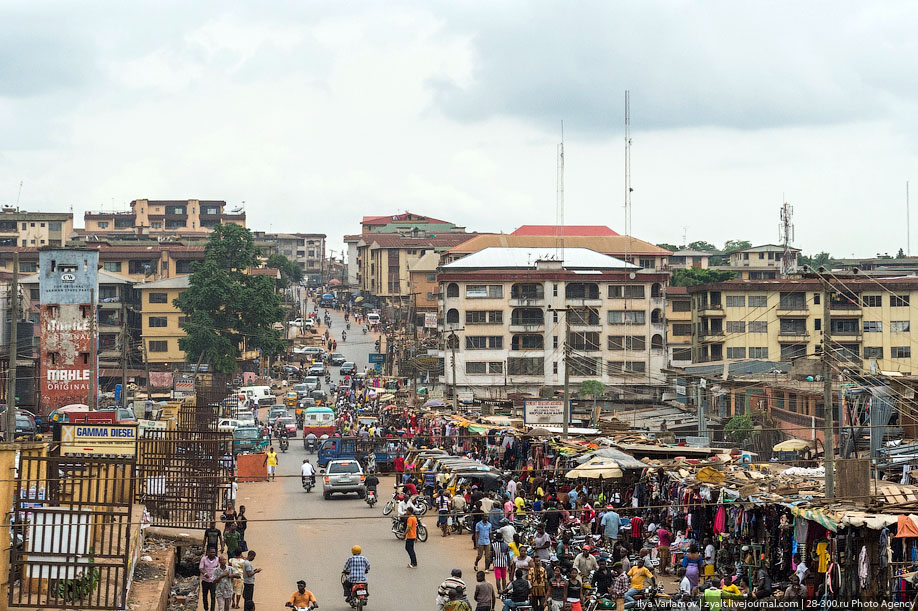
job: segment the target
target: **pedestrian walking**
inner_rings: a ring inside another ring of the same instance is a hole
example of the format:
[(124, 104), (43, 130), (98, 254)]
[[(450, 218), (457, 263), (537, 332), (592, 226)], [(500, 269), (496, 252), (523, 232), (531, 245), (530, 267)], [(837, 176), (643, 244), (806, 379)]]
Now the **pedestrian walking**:
[(213, 580), (216, 599), (216, 604), (215, 611), (230, 611), (233, 594), (233, 586), (234, 582), (240, 579), (240, 575), (233, 567), (228, 565), (225, 556), (218, 557), (219, 565), (213, 572)]
[(201, 559), (199, 563), (199, 575), (201, 582), (201, 593), (204, 611), (216, 611), (216, 603), (214, 577), (214, 572), (219, 566), (215, 547), (209, 547), (207, 553)]
[(407, 509), (405, 542), (405, 548), (409, 557), (409, 563), (408, 568), (417, 568), (418, 564), (415, 552), (415, 545), (417, 537), (417, 533), (418, 521), (414, 514), (413, 508), (409, 505)]
[(276, 469), (278, 465), (278, 457), (272, 445), (269, 449), (264, 460), (264, 464), (267, 468), (268, 481), (274, 481), (276, 477)]
[(230, 564), (239, 576), (239, 579), (233, 579), (233, 592), (232, 609), (239, 609), (243, 591), (243, 581), (242, 579), (244, 567), (243, 567), (245, 560), (242, 558), (241, 551), (237, 549), (235, 555), (229, 560)]
[(252, 563), (256, 556), (256, 551), (250, 550), (247, 555), (247, 559), (243, 562), (243, 592), (242, 594), (245, 606), (247, 610), (249, 601), (253, 601), (255, 580), (255, 575), (261, 572), (262, 568), (254, 568)]

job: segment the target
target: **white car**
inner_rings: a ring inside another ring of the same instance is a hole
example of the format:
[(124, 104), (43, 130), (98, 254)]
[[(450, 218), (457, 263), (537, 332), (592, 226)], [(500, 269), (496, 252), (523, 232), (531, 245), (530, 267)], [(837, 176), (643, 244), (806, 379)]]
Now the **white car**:
[(218, 432), (231, 433), (238, 427), (241, 426), (240, 421), (235, 419), (224, 418), (219, 420), (218, 425)]
[(311, 318), (306, 318), (308, 319), (305, 319), (302, 325), (304, 329), (311, 329), (315, 327), (316, 325), (315, 319)]

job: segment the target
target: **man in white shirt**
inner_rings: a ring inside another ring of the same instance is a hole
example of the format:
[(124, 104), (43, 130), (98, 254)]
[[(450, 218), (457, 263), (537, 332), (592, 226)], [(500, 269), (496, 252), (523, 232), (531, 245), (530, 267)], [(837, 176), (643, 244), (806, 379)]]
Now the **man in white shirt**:
[(508, 542), (512, 542), (515, 540), (513, 538), (516, 533), (514, 526), (507, 519), (502, 520), (502, 525), (499, 531), (502, 535), (503, 541)]
[(482, 511), (485, 515), (489, 514), (494, 505), (494, 501), (489, 495), (484, 497), (480, 500)]
[(796, 564), (795, 574), (797, 575), (799, 582), (802, 587), (803, 584), (808, 572), (808, 568), (801, 558), (800, 554), (793, 554), (793, 560)]
[(713, 566), (715, 563), (716, 550), (710, 538), (707, 538), (703, 541), (705, 542), (704, 555), (704, 564)]
[(308, 459), (304, 459), (301, 468), (301, 476), (302, 482), (305, 486), (306, 478), (310, 478), (313, 485), (315, 484), (315, 470), (313, 466)]
[(508, 494), (511, 499), (515, 499), (516, 497), (517, 484), (512, 476), (507, 483), (506, 487)]

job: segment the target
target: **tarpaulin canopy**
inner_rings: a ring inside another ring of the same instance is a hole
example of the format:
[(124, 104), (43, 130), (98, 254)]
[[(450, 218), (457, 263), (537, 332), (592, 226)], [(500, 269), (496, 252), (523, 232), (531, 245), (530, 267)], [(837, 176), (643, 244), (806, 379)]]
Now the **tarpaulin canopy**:
[(621, 469), (644, 469), (647, 465), (624, 452), (613, 448), (604, 448), (591, 452), (587, 453), (577, 458), (577, 462), (585, 463), (595, 457), (610, 459), (614, 461)]
[(832, 532), (836, 532), (838, 528), (837, 522), (824, 510), (820, 508), (803, 508), (791, 506), (791, 511), (794, 516), (799, 517), (816, 522)]
[(777, 444), (773, 447), (773, 451), (780, 452), (800, 451), (806, 449), (812, 449), (814, 444), (810, 441), (798, 439), (788, 439)]
[(899, 515), (897, 522), (897, 533), (894, 538), (913, 538), (918, 537), (918, 516), (913, 514), (911, 515)]
[(599, 479), (600, 477), (606, 479), (617, 479), (623, 477), (623, 473), (614, 460), (608, 458), (598, 457), (594, 457), (585, 463), (567, 472), (565, 477), (569, 479), (585, 478), (592, 479)]

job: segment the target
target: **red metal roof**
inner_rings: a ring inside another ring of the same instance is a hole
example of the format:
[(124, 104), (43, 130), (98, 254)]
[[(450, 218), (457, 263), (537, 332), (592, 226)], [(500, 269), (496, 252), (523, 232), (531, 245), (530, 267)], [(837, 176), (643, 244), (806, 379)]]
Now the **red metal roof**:
[[(619, 234), (607, 226), (597, 225), (565, 225), (563, 228), (563, 235), (568, 236), (617, 236)], [(511, 235), (550, 236), (562, 235), (562, 227), (557, 225), (523, 225), (511, 233)]]
[(374, 216), (364, 216), (360, 225), (384, 225), (393, 222), (402, 222), (415, 220), (420, 221), (425, 221), (432, 224), (447, 224), (449, 222), (409, 212), (401, 214)]

